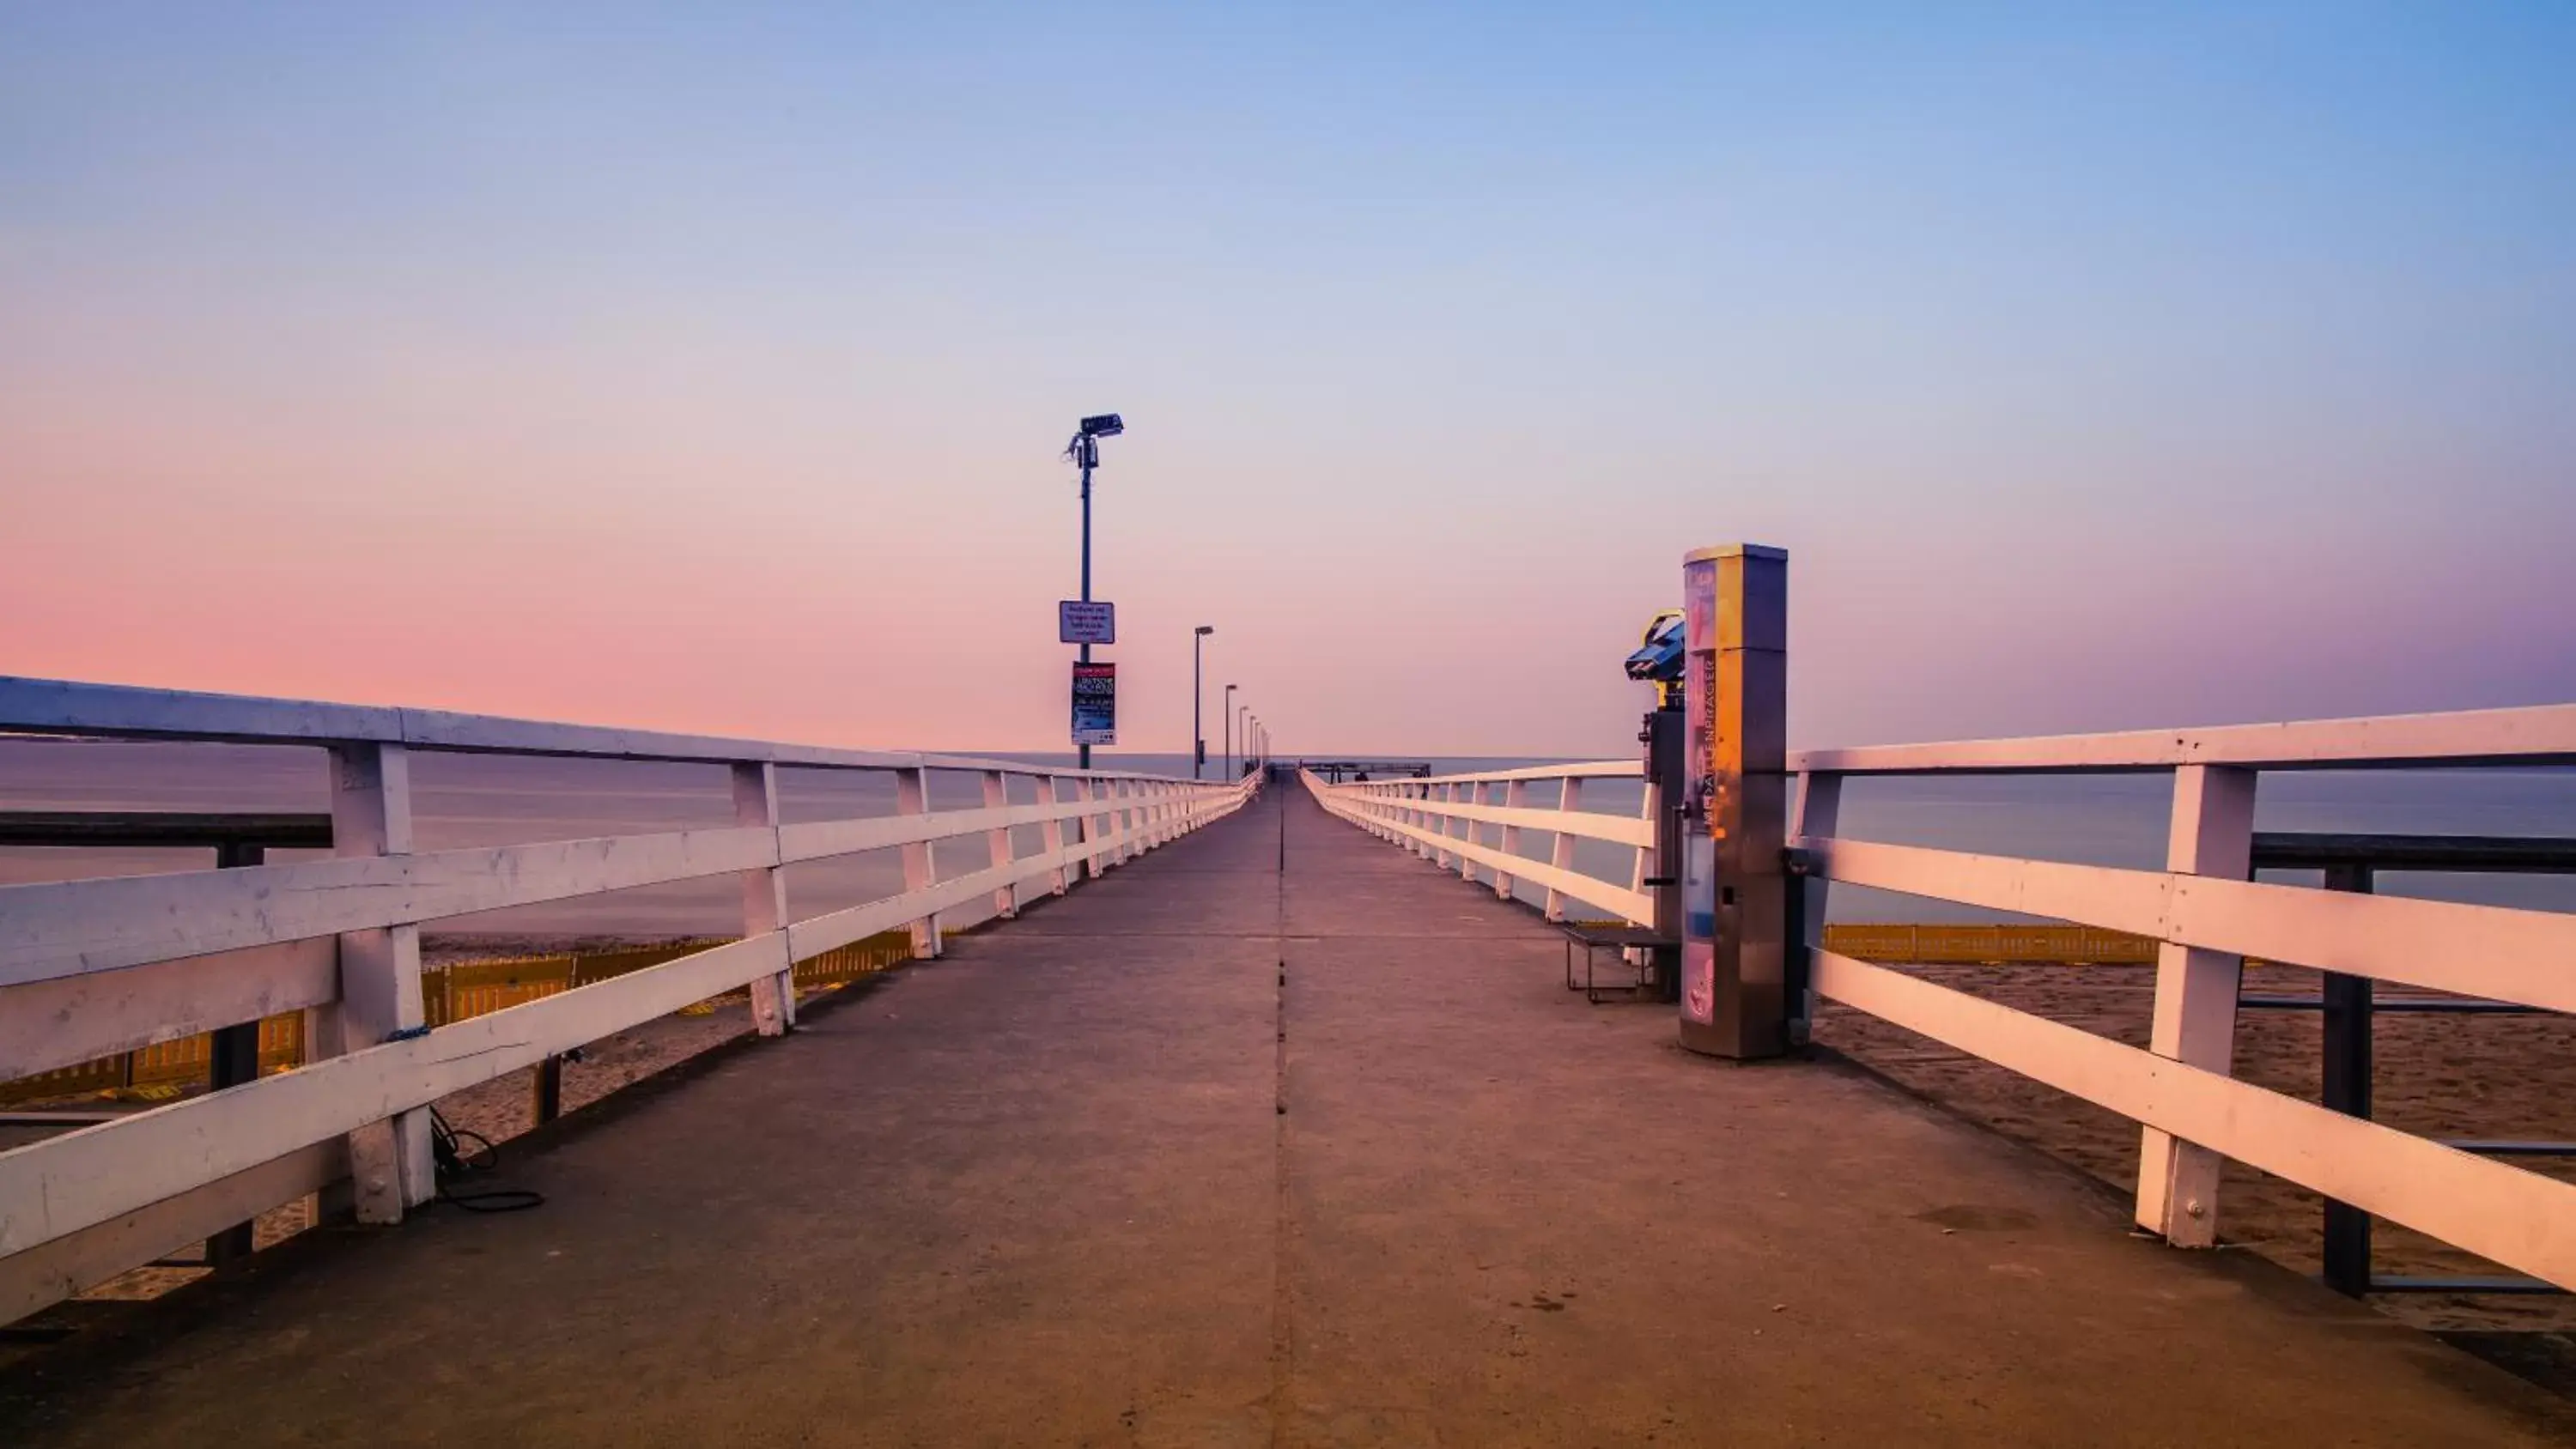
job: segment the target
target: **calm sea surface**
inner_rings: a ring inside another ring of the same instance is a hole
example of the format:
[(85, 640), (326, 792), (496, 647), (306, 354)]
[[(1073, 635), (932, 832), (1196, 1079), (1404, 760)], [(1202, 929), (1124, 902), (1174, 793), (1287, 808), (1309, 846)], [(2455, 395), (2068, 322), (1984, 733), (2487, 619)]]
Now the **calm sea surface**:
[[(730, 825), (733, 811), (722, 766), (419, 753), (414, 758), (416, 832), (422, 850)], [(2170, 782), (2164, 775), (1936, 780), (1856, 780), (1847, 785), (1843, 829), (1851, 837), (2065, 861), (2152, 868), (2163, 861)], [(293, 747), (0, 740), (0, 809), (327, 810), (327, 784), (319, 751)], [(2576, 837), (2576, 770), (2279, 773), (2264, 777), (2258, 804), (2259, 829)], [(719, 934), (737, 928), (738, 890), (720, 878), (451, 919), (435, 929), (553, 934)], [(0, 848), (0, 884), (208, 868), (208, 851)], [(900, 853), (890, 850), (789, 868), (790, 910), (800, 918), (899, 893)], [(878, 772), (782, 770), (782, 815), (790, 822), (893, 813), (892, 778)], [(2379, 881), (2382, 892), (2553, 910), (2576, 910), (2576, 878), (2389, 874)], [(1997, 914), (1844, 886), (1832, 897), (1835, 920), (2002, 920)], [(971, 773), (933, 772), (933, 808), (981, 805), (981, 779)], [(1634, 781), (1594, 781), (1586, 785), (1587, 809), (1633, 814), (1642, 794)], [(979, 839), (941, 845), (936, 862), (942, 880), (985, 868), (987, 852)], [(1630, 871), (1627, 851), (1586, 841), (1577, 868), (1625, 884)], [(1101, 755), (1098, 765), (1186, 775), (1186, 756)], [(1513, 767), (1537, 760), (1435, 758), (1440, 771)], [(1545, 859), (1551, 838), (1525, 831), (1524, 852)], [(1529, 804), (1553, 807), (1554, 786), (1533, 785)], [(1016, 831), (1021, 853), (1038, 849), (1038, 829)], [(1013, 803), (1034, 801), (1032, 785), (1013, 781)], [(1070, 764), (1070, 756), (1024, 755), (1030, 763)], [(280, 862), (315, 853), (277, 851)]]

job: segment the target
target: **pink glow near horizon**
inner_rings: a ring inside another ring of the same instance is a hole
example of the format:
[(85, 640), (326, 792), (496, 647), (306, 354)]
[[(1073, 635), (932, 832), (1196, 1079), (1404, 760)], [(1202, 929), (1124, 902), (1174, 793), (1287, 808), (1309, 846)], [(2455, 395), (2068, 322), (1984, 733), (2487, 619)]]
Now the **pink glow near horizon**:
[[(2406, 69), (2300, 44), (2297, 74), (2201, 74), (2227, 47), (2178, 45), (2180, 73), (2060, 38), (2061, 72), (1998, 91), (1852, 35), (1759, 38), (1796, 86), (1708, 86), (1736, 38), (1549, 49), (1544, 94), (1418, 58), (1464, 129), (1379, 95), (1345, 136), (1270, 76), (1207, 90), (1231, 43), (1131, 57), (1124, 107), (1066, 117), (969, 38), (787, 35), (775, 17), (708, 46), (435, 26), (394, 35), (355, 15), (342, 45), (275, 55), (251, 33), (144, 35), (63, 17), (0, 63), (0, 126), (22, 184), (0, 189), (0, 673), (381, 702), (834, 743), (953, 749), (1063, 749), (1066, 661), (1051, 620), (1075, 586), (1073, 482), (1054, 453), (1081, 412), (1126, 412), (1098, 482), (1098, 593), (1120, 605), (1123, 749), (1186, 749), (1191, 626), (1213, 623), (1205, 698), (1212, 749), (1229, 681), (1290, 750), (1625, 755), (1641, 699), (1616, 666), (1693, 546), (1749, 539), (1792, 551), (1794, 737), (1827, 743), (2500, 705), (2576, 698), (2576, 410), (2563, 407), (2576, 315), (2564, 268), (2576, 104), (2514, 46)], [(1058, 163), (1090, 153), (1119, 163), (1072, 225)], [(962, 120), (923, 75), (990, 81), (993, 113)], [(843, 56), (881, 83), (805, 71), (804, 54)], [(2287, 85), (2335, 126), (2267, 110)], [(1855, 52), (1895, 67), (1837, 82)]]

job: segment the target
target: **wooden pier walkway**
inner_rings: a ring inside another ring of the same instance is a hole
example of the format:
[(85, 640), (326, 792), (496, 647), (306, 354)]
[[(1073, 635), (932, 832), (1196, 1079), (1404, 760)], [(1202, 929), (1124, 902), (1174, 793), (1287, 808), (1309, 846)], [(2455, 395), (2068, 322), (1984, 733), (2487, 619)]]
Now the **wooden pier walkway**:
[(391, 1230), (327, 1230), (143, 1316), (129, 1339), (0, 1383), (0, 1441), (16, 1446), (508, 1443), (512, 1445), (2258, 1443), (2514, 1445), (2565, 1442), (2575, 1426), (2559, 1400), (2262, 1262), (2132, 1239), (2122, 1201), (1831, 1062), (1731, 1066), (1677, 1050), (1669, 1010), (1587, 1006), (1560, 988), (1558, 937), (1530, 915), (1332, 819), (1295, 787), (812, 1014), (789, 1038), (749, 1042), (511, 1145), (501, 1179), (546, 1193), (542, 1210), (497, 1217), (434, 1208)]

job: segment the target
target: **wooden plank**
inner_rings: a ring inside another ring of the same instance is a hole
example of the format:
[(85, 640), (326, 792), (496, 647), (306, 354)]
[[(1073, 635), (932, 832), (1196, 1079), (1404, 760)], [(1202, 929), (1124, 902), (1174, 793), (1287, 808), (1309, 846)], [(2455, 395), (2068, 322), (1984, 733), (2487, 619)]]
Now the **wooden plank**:
[[(776, 766), (764, 763), (738, 763), (729, 767), (737, 827), (776, 834), (779, 824)], [(741, 874), (743, 937), (747, 939), (782, 930), (788, 919), (785, 872), (781, 866), (748, 869)], [(795, 991), (791, 968), (750, 982), (750, 1010), (757, 1034), (780, 1037), (792, 1027), (795, 1015)]]
[(2562, 963), (2576, 958), (2576, 914), (2333, 892), (2313, 888), (2007, 858), (1872, 842), (1803, 839), (1794, 843), (1831, 880), (2082, 923), (2210, 950), (2576, 1013), (2576, 977)]
[[(1529, 811), (1526, 807), (1526, 780), (1505, 781), (1504, 811), (1543, 818), (1552, 812)], [(1522, 825), (1516, 820), (1506, 820), (1503, 824), (1501, 849), (1503, 856), (1518, 859), (1522, 847)], [(1494, 887), (1497, 896), (1504, 899), (1512, 898), (1515, 876), (1508, 869), (1495, 872)]]
[[(1512, 828), (1528, 828), (1552, 831), (1571, 830), (1583, 838), (1650, 849), (1654, 843), (1652, 821), (1644, 816), (1619, 816), (1601, 812), (1505, 805), (1487, 805), (1464, 798), (1440, 803), (1440, 814), (1449, 819), (1465, 819)], [(1387, 797), (1337, 797), (1373, 815), (1407, 807)]]
[(2039, 861), (1843, 839), (1801, 837), (1791, 845), (1806, 855), (1812, 870), (1829, 880), (2045, 917), (2056, 917), (2162, 938), (2170, 896), (2170, 880), (2163, 873)]
[(1036, 804), (855, 818), (784, 826), (779, 832), (782, 863), (793, 863), (921, 842), (957, 838), (1001, 828), (1073, 818), (1086, 808), (1077, 802), (1041, 803)]
[(346, 857), (257, 867), (0, 887), (0, 986), (313, 937), (719, 874), (776, 863), (772, 832), (717, 829), (380, 857)]
[(1790, 770), (1885, 774), (2164, 770), (2186, 765), (2228, 765), (2266, 769), (2314, 769), (2417, 765), (2537, 765), (2576, 762), (2576, 704), (2519, 708), (2115, 733), (1812, 750), (1790, 755)]
[[(952, 908), (1007, 884), (1017, 884), (1049, 878), (1058, 867), (1088, 858), (1095, 852), (1121, 848), (1124, 838), (1104, 836), (1065, 844), (1052, 860), (1045, 853), (1018, 858), (1006, 867), (988, 869), (916, 891), (796, 922), (789, 929), (792, 956), (800, 961), (917, 919), (924, 913)], [(1199, 821), (1202, 825), (1239, 807), (1228, 806), (1212, 809)]]
[[(1387, 826), (1400, 840), (1419, 851), (1441, 850), (1474, 853), (1473, 859), (1493, 867), (1514, 869), (1531, 881), (1565, 896), (1618, 913), (1624, 920), (1640, 924), (1652, 923), (1652, 900), (1647, 894), (1594, 878), (1568, 868), (1526, 860), (1506, 860), (1498, 852), (1442, 834), (1440, 825), (1427, 827), (1385, 819)], [(1330, 799), (1326, 807), (1338, 813), (1357, 813), (1358, 805)]]
[(32, 1249), (0, 1257), (0, 1325), (23, 1318), (129, 1270), (171, 1254), (266, 1211), (325, 1188), (348, 1175), (344, 1152), (335, 1141), (313, 1144), (194, 1189), (48, 1241)]
[(1090, 807), (1072, 801), (1057, 807), (1029, 806), (823, 822), (777, 829), (736, 827), (379, 857), (349, 857), (268, 866), (0, 887), (0, 987), (223, 951), (753, 869), (1072, 816)]
[[(1551, 864), (1554, 869), (1570, 874), (1574, 872), (1574, 856), (1577, 839), (1582, 837), (1580, 829), (1569, 825), (1569, 820), (1586, 814), (1579, 807), (1584, 778), (1573, 776), (1564, 779), (1552, 829), (1556, 832), (1551, 851)], [(1563, 903), (1564, 891), (1551, 884), (1547, 889), (1544, 904), (1544, 917), (1551, 922), (1561, 922), (1564, 918)]]
[[(926, 892), (936, 880), (934, 848), (930, 840), (926, 838), (901, 846), (903, 875), (907, 896)], [(927, 817), (927, 771), (921, 768), (896, 772), (898, 815)], [(942, 944), (936, 911), (909, 922), (915, 956), (924, 960), (940, 956)]]
[(2576, 1289), (2576, 1186), (2441, 1145), (1845, 956), (1818, 951), (1815, 986), (1822, 995), (2240, 1161), (2560, 1286)]
[[(998, 869), (1007, 867), (1015, 855), (1011, 830), (1006, 826), (997, 826), (987, 830), (987, 851), (990, 867)], [(1008, 813), (1008, 797), (1006, 777), (1002, 771), (983, 771), (982, 780), (983, 797), (987, 812)], [(993, 911), (1004, 920), (1017, 916), (1016, 886), (1006, 884), (996, 889), (993, 899)]]
[[(381, 743), (447, 751), (724, 763), (748, 762), (812, 768), (867, 769), (1025, 769), (1013, 761), (908, 751), (859, 750), (427, 710), (166, 690), (0, 675), (0, 731), (259, 743)], [(1128, 771), (1065, 771), (1088, 779), (1161, 778)]]
[(1056, 862), (1048, 875), (1048, 888), (1053, 895), (1062, 896), (1070, 892), (1068, 874), (1064, 863), (1066, 856), (1063, 822), (1067, 817), (1056, 812), (1056, 808), (1069, 803), (1060, 801), (1056, 775), (1044, 774), (1037, 777), (1040, 805), (1047, 808), (1042, 817), (1041, 854)]
[(1452, 783), (1476, 783), (1555, 779), (1569, 776), (1577, 778), (1633, 778), (1642, 775), (1642, 762), (1634, 759), (1574, 762), (1490, 771), (1410, 778), (1398, 781), (1347, 782), (1337, 785), (1319, 781), (1321, 788), (1334, 791), (1397, 789), (1412, 785), (1436, 785)]
[[(427, 1026), (417, 924), (400, 922), (377, 928), (343, 931), (338, 935), (339, 987), (336, 1000), (312, 1013), (310, 1042), (316, 1058), (360, 1050)], [(408, 750), (400, 744), (364, 743), (332, 747), (331, 791), (334, 849), (339, 855), (404, 856), (414, 844)], [(428, 1114), (409, 1103), (380, 1117), (353, 1123), (346, 1142), (358, 1219), (364, 1223), (398, 1223), (407, 1208), (428, 1202), (436, 1190)]]
[(332, 845), (328, 814), (261, 812), (81, 811), (0, 810), (0, 845), (51, 847), (211, 848), (238, 846), (327, 849)]
[(25, 1077), (279, 1013), (324, 1005), (338, 997), (337, 943), (326, 936), (0, 988), (0, 1082)]
[[(2243, 960), (2237, 955), (2166, 942), (2160, 947), (2149, 1050), (2156, 1054), (2224, 1076), (2230, 1075)], [(2250, 871), (2257, 774), (2250, 770), (2192, 765), (2175, 774), (2167, 869), (2175, 874), (2244, 879)], [(2151, 1125), (2142, 1129), (2136, 1220), (2179, 1247), (2211, 1247), (2216, 1243), (2221, 1159), (2207, 1148), (2179, 1140)]]
[(299, 1069), (0, 1153), (0, 1255), (11, 1254), (132, 1212), (305, 1147), (425, 1105), (443, 1096), (732, 989), (786, 966), (787, 935), (773, 933), (463, 1021), (429, 1033), (350, 1051)]
[[(1087, 779), (1078, 783), (1086, 811), (1079, 817), (1081, 838), (1086, 845), (1095, 847), (1107, 834), (1106, 817), (1099, 812), (1107, 787), (1105, 782)], [(1105, 852), (1098, 847), (1084, 851), (1084, 872), (1086, 880), (1097, 880), (1106, 873)]]
[[(1842, 791), (1842, 777), (1828, 772), (1805, 775), (1789, 830), (1791, 838), (1832, 836), (1838, 828)], [(1820, 946), (1827, 940), (1828, 880), (1820, 875), (1802, 880), (1797, 897), (1801, 919), (1789, 923), (1796, 935), (1791, 945)], [(1802, 1029), (1814, 1021), (1816, 994), (1811, 981), (1804, 1001), (1791, 1004)]]

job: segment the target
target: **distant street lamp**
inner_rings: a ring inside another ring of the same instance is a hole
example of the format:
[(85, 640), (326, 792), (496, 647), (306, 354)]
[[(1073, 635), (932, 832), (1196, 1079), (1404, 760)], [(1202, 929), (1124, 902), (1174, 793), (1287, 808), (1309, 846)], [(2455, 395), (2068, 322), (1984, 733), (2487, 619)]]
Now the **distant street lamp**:
[[(1098, 438), (1123, 434), (1123, 421), (1118, 414), (1101, 414), (1080, 419), (1076, 434), (1068, 445), (1065, 456), (1079, 466), (1082, 513), (1081, 558), (1081, 602), (1091, 603), (1091, 505), (1092, 473), (1098, 463)], [(1078, 767), (1088, 770), (1091, 764), (1091, 744), (1082, 742), (1078, 747)], [(1079, 660), (1085, 664), (1091, 661), (1091, 645), (1086, 642), (1079, 646)]]
[(1193, 780), (1200, 779), (1205, 756), (1203, 729), (1201, 721), (1202, 686), (1201, 681), (1201, 646), (1205, 637), (1215, 632), (1212, 625), (1200, 625), (1195, 627), (1193, 647)]
[(1236, 778), (1234, 770), (1234, 744), (1235, 740), (1233, 696), (1239, 686), (1229, 682), (1224, 688), (1223, 724), (1225, 739), (1226, 779), (1231, 780)]

